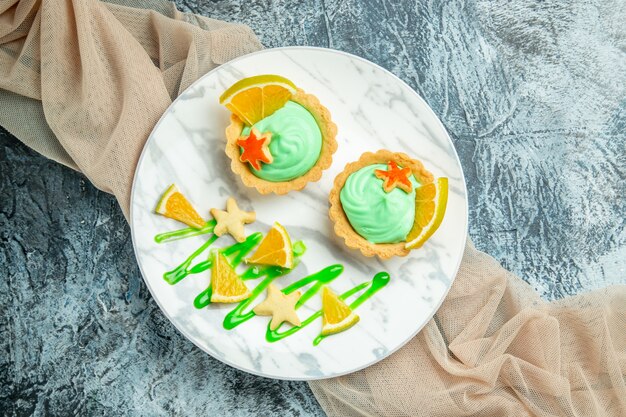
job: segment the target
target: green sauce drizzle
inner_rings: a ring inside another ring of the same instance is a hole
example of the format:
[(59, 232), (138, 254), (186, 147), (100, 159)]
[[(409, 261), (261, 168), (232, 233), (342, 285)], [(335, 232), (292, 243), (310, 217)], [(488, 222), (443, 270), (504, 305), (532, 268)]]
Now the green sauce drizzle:
[[(360, 306), (364, 302), (389, 283), (390, 275), (385, 272), (380, 272), (373, 277), (372, 281), (363, 283), (345, 292), (339, 296), (343, 300), (367, 287), (367, 290), (363, 293), (348, 306), (353, 310)], [(313, 344), (318, 345), (326, 336), (320, 334), (314, 339)], [(319, 311), (318, 312), (321, 316), (321, 311)]]
[(209, 220), (206, 224), (202, 229), (198, 229), (190, 227), (170, 232), (161, 233), (156, 235), (154, 239), (156, 243), (164, 243), (182, 239), (195, 236), (201, 235), (214, 232), (212, 231), (216, 223), (215, 220)]
[[(349, 305), (351, 309), (355, 309), (381, 289), (388, 284), (390, 277), (388, 273), (384, 272), (380, 272), (374, 276), (373, 280), (361, 284), (341, 294), (340, 297), (343, 301), (354, 294), (367, 288), (368, 289)], [(322, 311), (319, 310), (301, 322), (301, 326), (297, 327), (292, 327), (285, 331), (280, 332), (280, 325), (277, 329), (272, 330), (268, 327), (266, 334), (266, 339), (270, 342), (275, 342), (280, 340), (295, 333), (317, 319), (322, 316)], [(326, 336), (318, 335), (312, 344), (318, 345)], [(315, 286), (310, 289), (307, 293), (315, 289), (311, 296), (324, 284), (317, 282)], [(304, 302), (302, 301), (306, 293), (304, 294), (296, 306), (296, 309), (301, 306)], [(301, 280), (291, 285), (294, 286), (305, 280)], [(282, 291), (287, 294), (287, 287)]]
[[(205, 260), (197, 264), (190, 268), (191, 262), (209, 247), (213, 243), (218, 239), (218, 235), (212, 235), (207, 241), (195, 251), (181, 264), (172, 270), (165, 273), (163, 277), (171, 285), (175, 284), (190, 274), (197, 274), (211, 268), (212, 262), (210, 256)], [(250, 252), (260, 241), (263, 235), (257, 232), (251, 235), (243, 242), (235, 244), (222, 250), (225, 255), (237, 254), (233, 259), (233, 266), (237, 266), (246, 254)]]
[(170, 285), (174, 285), (192, 273), (198, 273), (210, 268), (210, 260), (204, 261), (203, 263), (195, 265), (193, 268), (190, 268), (192, 261), (208, 248), (218, 237), (212, 234), (211, 238), (189, 256), (188, 258), (175, 268), (169, 271), (164, 273), (163, 277)]
[[(292, 270), (275, 266), (251, 266), (240, 276), (244, 280), (254, 280), (264, 278), (255, 288), (248, 299), (241, 302), (231, 311), (226, 316), (223, 323), (224, 328), (231, 330), (257, 315), (249, 308), (252, 303), (267, 287), (274, 280), (291, 272)], [(323, 287), (337, 278), (343, 273), (344, 267), (339, 264), (334, 264), (301, 279), (282, 289), (283, 294), (289, 294), (310, 284), (314, 284), (303, 293), (295, 307), (297, 309), (303, 305)], [(176, 284), (189, 275), (206, 271), (212, 267), (212, 262), (210, 254), (203, 260), (191, 266), (192, 262), (204, 252), (219, 238), (215, 235), (211, 235), (209, 239), (205, 242), (178, 266), (163, 275), (165, 281), (172, 285)], [(355, 309), (386, 285), (389, 281), (389, 274), (385, 272), (379, 272), (371, 281), (365, 282), (341, 294), (340, 298), (344, 300), (361, 291), (365, 291), (349, 305), (351, 309)], [(233, 267), (240, 265), (246, 255), (251, 252), (263, 238), (262, 233), (252, 233), (244, 242), (235, 244), (219, 250), (226, 256), (230, 258), (230, 262)], [(212, 233), (216, 221), (210, 220), (203, 229), (187, 228), (156, 235), (154, 239), (158, 244), (196, 236)], [(300, 327), (293, 326), (281, 332), (280, 327), (273, 331), (268, 326), (266, 336), (267, 342), (276, 342), (297, 332), (321, 316), (323, 311), (319, 310), (303, 321)], [(198, 309), (204, 308), (211, 304), (211, 285), (194, 298), (194, 306)], [(300, 257), (306, 252), (306, 247), (303, 242), (298, 241), (293, 244), (294, 255), (297, 265)], [(325, 336), (320, 335), (314, 340), (313, 345), (318, 345)]]

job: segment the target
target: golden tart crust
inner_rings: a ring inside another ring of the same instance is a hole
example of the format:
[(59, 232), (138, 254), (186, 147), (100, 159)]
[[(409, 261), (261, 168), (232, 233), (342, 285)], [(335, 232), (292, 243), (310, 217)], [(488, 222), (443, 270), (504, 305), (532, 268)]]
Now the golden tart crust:
[(329, 110), (320, 103), (316, 96), (306, 93), (299, 88), (290, 100), (303, 106), (309, 111), (316, 121), (321, 131), (322, 137), (322, 146), (319, 159), (313, 167), (304, 175), (289, 181), (275, 182), (264, 180), (254, 175), (247, 163), (240, 161), (240, 149), (236, 142), (239, 138), (244, 126), (243, 122), (235, 115), (231, 114), (231, 123), (225, 130), (227, 140), (225, 152), (231, 161), (231, 170), (240, 177), (246, 186), (255, 188), (262, 194), (274, 193), (280, 195), (303, 189), (307, 183), (317, 181), (322, 177), (322, 172), (332, 164), (332, 156), (337, 149), (336, 137), (337, 133), (337, 126), (332, 120)]
[(390, 244), (377, 244), (370, 242), (356, 232), (352, 227), (342, 207), (340, 199), (340, 193), (348, 177), (353, 173), (366, 166), (379, 163), (386, 164), (391, 160), (403, 167), (410, 167), (413, 175), (421, 185), (433, 182), (434, 178), (432, 173), (427, 170), (420, 161), (414, 159), (403, 153), (398, 153), (385, 150), (380, 150), (374, 153), (368, 152), (362, 154), (359, 160), (347, 164), (342, 172), (335, 178), (333, 187), (329, 195), (330, 208), (329, 216), (334, 225), (334, 232), (345, 241), (346, 246), (360, 250), (363, 255), (367, 257), (377, 256), (382, 259), (386, 259), (396, 256), (405, 257), (411, 250), (405, 248), (406, 242), (402, 242)]

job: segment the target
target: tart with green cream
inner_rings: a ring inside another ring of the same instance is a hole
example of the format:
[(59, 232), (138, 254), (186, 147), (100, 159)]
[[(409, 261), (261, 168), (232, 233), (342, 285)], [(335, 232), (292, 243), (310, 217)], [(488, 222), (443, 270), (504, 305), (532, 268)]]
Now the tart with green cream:
[(329, 215), (334, 224), (334, 232), (344, 240), (348, 247), (360, 250), (366, 257), (376, 256), (385, 259), (395, 256), (406, 256), (411, 250), (421, 247), (438, 228), (444, 217), (448, 193), (447, 178), (439, 178), (435, 181), (432, 173), (427, 170), (421, 162), (403, 153), (395, 153), (384, 149), (374, 153), (364, 153), (358, 161), (349, 163), (335, 179), (333, 188), (329, 196), (330, 208)]
[(289, 79), (276, 75), (260, 75), (240, 80), (224, 92), (219, 101), (232, 112), (229, 125), (226, 129), (226, 154), (230, 158), (232, 171), (240, 177), (246, 186), (255, 188), (262, 194), (274, 193), (281, 194), (304, 188), (308, 182), (314, 182), (320, 179), (323, 171), (332, 165), (332, 156), (337, 148), (336, 136), (337, 128), (331, 119), (330, 113), (314, 95), (308, 94), (294, 85)]

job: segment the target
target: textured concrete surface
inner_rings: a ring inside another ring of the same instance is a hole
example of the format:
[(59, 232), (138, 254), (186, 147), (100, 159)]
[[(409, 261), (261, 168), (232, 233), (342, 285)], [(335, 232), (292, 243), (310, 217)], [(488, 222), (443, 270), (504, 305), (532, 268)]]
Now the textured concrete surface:
[[(626, 283), (626, 29), (626, 4), (621, 0), (563, 2), (559, 1), (297, 1), (250, 2), (246, 0), (178, 1), (180, 9), (251, 25), (266, 46), (309, 45), (330, 47), (358, 54), (389, 69), (416, 89), (430, 104), (452, 134), (466, 174), (470, 201), (470, 234), (477, 247), (496, 257), (501, 263), (524, 278), (549, 300), (616, 283)], [(81, 175), (41, 158), (0, 130), (0, 413), (7, 415), (258, 415), (323, 415), (306, 384), (273, 381), (244, 374), (219, 363), (193, 347), (163, 317), (144, 286), (134, 261), (128, 228), (113, 198), (92, 188)]]

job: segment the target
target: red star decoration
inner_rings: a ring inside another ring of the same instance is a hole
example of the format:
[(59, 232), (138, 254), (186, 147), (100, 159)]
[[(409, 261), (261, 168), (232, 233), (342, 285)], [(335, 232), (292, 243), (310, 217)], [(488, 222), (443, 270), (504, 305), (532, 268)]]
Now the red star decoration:
[(374, 173), (377, 178), (384, 180), (383, 185), (383, 189), (388, 193), (397, 187), (408, 193), (412, 192), (413, 185), (408, 177), (411, 175), (411, 169), (407, 167), (401, 169), (394, 161), (388, 161), (388, 170), (375, 170)]
[(243, 150), (240, 156), (240, 161), (247, 162), (256, 170), (261, 170), (261, 162), (269, 164), (274, 160), (269, 149), (269, 144), (271, 140), (272, 132), (266, 132), (262, 134), (255, 128), (252, 128), (248, 137), (246, 138), (242, 137), (237, 140), (237, 143)]

